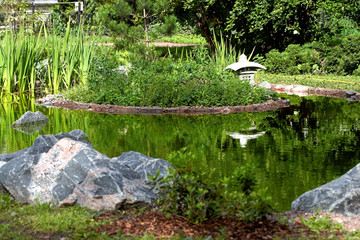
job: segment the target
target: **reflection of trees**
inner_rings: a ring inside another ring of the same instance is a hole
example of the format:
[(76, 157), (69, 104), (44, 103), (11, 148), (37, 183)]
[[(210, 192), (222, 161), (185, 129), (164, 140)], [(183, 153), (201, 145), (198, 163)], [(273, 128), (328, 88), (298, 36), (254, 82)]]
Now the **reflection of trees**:
[[(279, 197), (278, 202), (283, 198), (288, 198), (293, 200), (303, 192), (325, 183), (341, 175), (358, 163), (359, 156), (359, 152), (356, 147), (359, 141), (359, 132), (353, 131), (354, 127), (359, 123), (358, 116), (359, 109), (358, 105), (346, 103), (346, 101), (341, 99), (325, 98), (316, 97), (318, 98), (306, 98), (289, 108), (281, 110), (266, 118), (262, 125), (267, 131), (267, 139), (258, 140), (254, 149), (253, 156), (257, 158), (261, 165), (268, 166), (262, 176), (263, 179), (267, 179), (265, 186), (283, 186), (272, 190), (278, 193), (274, 195)], [(262, 149), (267, 147), (266, 157), (256, 156), (258, 153), (257, 149)], [(287, 191), (281, 192), (283, 189), (287, 189)]]

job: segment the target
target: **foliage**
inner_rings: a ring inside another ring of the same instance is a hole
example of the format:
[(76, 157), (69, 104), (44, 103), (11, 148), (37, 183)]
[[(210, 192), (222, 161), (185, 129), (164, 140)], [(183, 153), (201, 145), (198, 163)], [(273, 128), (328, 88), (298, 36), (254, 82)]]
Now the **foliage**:
[(297, 74), (305, 74), (314, 73), (321, 74), (328, 73), (340, 75), (357, 74), (357, 70), (360, 65), (360, 34), (353, 34), (340, 38), (331, 38), (324, 42), (314, 42), (303, 45), (289, 45), (282, 53), (274, 49), (266, 54), (266, 58), (265, 65), (268, 71), (272, 73)]
[(259, 1), (233, 0), (229, 1), (211, 0), (205, 0), (197, 1), (189, 0), (183, 1), (177, 0), (173, 0), (176, 4), (176, 9), (184, 9), (188, 16), (192, 16), (201, 29), (201, 32), (213, 49), (215, 49), (214, 39), (210, 31), (214, 30), (219, 38), (219, 32), (223, 32), (228, 38), (233, 37), (233, 45), (250, 52), (252, 47), (256, 46), (257, 51), (264, 53), (269, 51), (269, 49), (277, 49), (282, 50), (290, 44), (303, 44), (314, 40), (318, 40), (341, 33), (345, 32), (349, 33), (358, 27), (359, 18), (360, 4), (356, 1), (336, 1), (332, 0), (310, 1), (305, 0), (291, 1), (278, 0), (274, 1), (267, 0)]
[(261, 72), (258, 76), (261, 81), (266, 81), (270, 83), (277, 84), (282, 84), (293, 85), (293, 84), (319, 88), (337, 89), (344, 90), (351, 90), (360, 91), (360, 84), (357, 76), (341, 76), (329, 74), (330, 75), (313, 75), (309, 74), (297, 75), (272, 74)]
[(18, 92), (23, 93), (28, 91), (34, 94), (36, 88), (43, 87), (47, 93), (58, 93), (61, 88), (68, 88), (76, 84), (86, 84), (92, 61), (93, 53), (93, 44), (86, 41), (86, 40), (80, 27), (75, 35), (70, 32), (70, 23), (68, 23), (67, 30), (65, 36), (61, 37), (54, 34), (49, 34), (44, 27), (36, 37), (34, 33), (28, 34), (21, 30), (17, 33), (11, 30), (6, 31), (4, 38), (0, 40), (0, 79), (0, 91), (8, 93)]
[[(104, 55), (100, 55), (94, 62), (98, 65), (93, 67), (89, 80), (89, 91), (94, 93), (98, 96), (91, 101), (98, 103), (106, 103), (131, 106), (158, 106), (162, 107), (189, 106), (216, 106), (239, 105), (247, 105), (266, 101), (268, 92), (261, 88), (254, 88), (246, 81), (239, 80), (237, 76), (230, 72), (224, 72), (217, 68), (217, 63), (210, 58), (206, 49), (202, 47), (199, 47), (194, 50), (193, 54), (182, 60), (177, 60), (170, 58), (157, 60), (152, 62), (141, 59), (132, 60), (131, 67), (127, 69), (127, 75), (116, 67), (116, 58)], [(75, 95), (73, 99), (77, 99)]]
[(98, 212), (77, 206), (65, 208), (56, 208), (52, 205), (47, 203), (32, 205), (24, 205), (14, 200), (9, 195), (0, 195), (0, 222), (2, 223), (0, 226), (0, 234), (3, 239), (15, 238), (16, 239), (29, 239), (34, 233), (49, 232), (53, 234), (60, 234), (75, 238), (85, 237), (84, 234), (89, 234), (87, 229), (93, 229), (106, 223), (106, 221), (95, 222), (93, 218)]
[(206, 44), (206, 40), (200, 35), (186, 35), (176, 34), (178, 35), (166, 36), (165, 36), (155, 41), (162, 42), (180, 43), (185, 44), (193, 44), (204, 45)]
[(22, 0), (3, 0), (0, 4), (0, 23), (5, 26), (9, 28), (17, 29), (22, 28), (29, 32), (33, 32), (34, 29), (28, 27), (31, 25), (33, 26), (42, 22), (40, 16), (40, 12), (29, 14), (26, 12), (29, 8), (29, 2)]
[(177, 214), (187, 217), (193, 223), (198, 224), (210, 218), (219, 217), (226, 213), (232, 216), (239, 216), (245, 221), (252, 221), (260, 219), (265, 219), (266, 215), (270, 213), (271, 208), (261, 197), (256, 190), (257, 183), (250, 171), (248, 166), (240, 168), (236, 169), (232, 175), (223, 179), (219, 182), (211, 178), (212, 172), (202, 170), (196, 172), (186, 169), (174, 170), (176, 169), (169, 169), (168, 176), (164, 177), (159, 177), (159, 170), (155, 176), (150, 177), (150, 184), (158, 191), (159, 197), (158, 203), (163, 211), (169, 214)]
[[(155, 19), (163, 24), (153, 27), (157, 29), (151, 32), (161, 35), (172, 35), (176, 30), (176, 17), (172, 15), (166, 15), (165, 12), (168, 12), (171, 7), (168, 0), (160, 0), (152, 1), (148, 0), (140, 1), (114, 0), (104, 3), (99, 9), (99, 17), (103, 20), (103, 24), (109, 29), (110, 35), (114, 37), (117, 49), (125, 49), (129, 51), (133, 51), (137, 54), (148, 55), (148, 50), (142, 50), (149, 46), (149, 21)], [(141, 41), (145, 42), (145, 44), (137, 44)], [(152, 36), (153, 40), (156, 36)]]
[(302, 223), (307, 226), (313, 231), (319, 233), (319, 231), (327, 231), (342, 230), (342, 225), (339, 223), (334, 222), (328, 214), (321, 215), (321, 210), (317, 210), (310, 218), (306, 219), (305, 219), (301, 216), (299, 216), (301, 220)]
[(196, 26), (192, 26), (189, 22), (185, 21), (181, 23), (176, 19), (175, 25), (174, 25), (172, 30), (174, 34), (168, 35), (164, 34), (161, 30), (162, 30), (164, 26), (168, 26), (167, 24), (161, 21), (156, 21), (152, 22), (149, 26), (149, 36), (151, 41), (164, 42), (180, 43), (187, 44), (193, 44), (206, 45), (206, 39), (199, 34), (197, 30)]
[(280, 52), (275, 49), (271, 50), (270, 52), (266, 54), (265, 66), (270, 73), (298, 74), (311, 73), (319, 69), (321, 62), (320, 54), (315, 50), (306, 48), (299, 45), (289, 45), (284, 52)]
[(34, 92), (35, 88), (36, 73), (34, 67), (42, 56), (43, 48), (40, 42), (40, 37), (35, 37), (34, 35), (28, 36), (23, 30), (16, 34), (12, 31), (6, 31), (4, 38), (0, 42), (0, 90), (3, 92), (11, 93), (16, 91), (23, 92), (28, 90)]

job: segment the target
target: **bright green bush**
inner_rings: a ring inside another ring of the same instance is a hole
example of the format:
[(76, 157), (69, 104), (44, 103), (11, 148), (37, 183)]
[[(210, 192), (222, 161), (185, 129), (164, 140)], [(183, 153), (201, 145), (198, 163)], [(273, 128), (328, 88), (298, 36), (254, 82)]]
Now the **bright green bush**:
[[(131, 66), (128, 70), (128, 75), (118, 70), (116, 55), (110, 56), (106, 54), (100, 53), (95, 57), (94, 66), (89, 77), (88, 91), (83, 93), (89, 96), (95, 96), (91, 101), (97, 103), (122, 105), (133, 106), (157, 106), (161, 107), (194, 106), (245, 105), (267, 101), (269, 92), (262, 88), (253, 88), (248, 81), (241, 81), (232, 72), (226, 71), (219, 71), (204, 49), (194, 53), (194, 58), (188, 57), (187, 59), (177, 60), (171, 58), (159, 59), (152, 61), (141, 58), (132, 60)], [(72, 100), (87, 99), (86, 97), (82, 97), (74, 94), (73, 96), (66, 95)]]
[(159, 177), (159, 172), (153, 177), (150, 176), (150, 183), (158, 193), (159, 197), (157, 202), (161, 208), (162, 211), (168, 214), (178, 214), (186, 217), (193, 223), (197, 224), (210, 218), (219, 217), (225, 214), (232, 216), (236, 216), (247, 222), (265, 218), (270, 213), (272, 209), (267, 203), (267, 199), (262, 197), (264, 191), (257, 188), (258, 183), (254, 175), (254, 169), (248, 166), (244, 166), (235, 170), (231, 176), (218, 180), (214, 180), (210, 171), (202, 171), (196, 172), (186, 169), (174, 170), (176, 169), (169, 169), (169, 174), (165, 177)]

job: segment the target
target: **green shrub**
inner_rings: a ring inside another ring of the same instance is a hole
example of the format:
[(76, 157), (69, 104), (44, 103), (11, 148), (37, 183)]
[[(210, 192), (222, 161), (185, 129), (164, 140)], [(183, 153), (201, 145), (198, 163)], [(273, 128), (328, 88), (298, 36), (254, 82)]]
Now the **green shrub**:
[(278, 74), (281, 73), (294, 75), (299, 74), (305, 74), (317, 72), (334, 74), (339, 75), (358, 74), (354, 72), (358, 67), (360, 63), (360, 34), (357, 33), (342, 37), (334, 37), (326, 39), (322, 42), (316, 42), (308, 43), (302, 46), (298, 45), (289, 45), (282, 53), (277, 50), (271, 50), (266, 56), (265, 66), (269, 72)]
[(327, 213), (322, 216), (321, 211), (322, 210), (317, 210), (314, 214), (314, 215), (307, 219), (305, 219), (301, 216), (299, 216), (300, 218), (302, 223), (307, 226), (313, 231), (317, 232), (318, 233), (321, 231), (327, 231), (342, 230), (343, 226), (339, 223), (338, 223), (331, 219), (331, 217)]
[(248, 166), (244, 166), (236, 169), (230, 177), (226, 177), (220, 180), (213, 180), (212, 175), (213, 171), (204, 171), (196, 172), (186, 169), (177, 170), (173, 169), (169, 169), (168, 177), (159, 177), (159, 172), (151, 178), (150, 184), (158, 191), (159, 198), (157, 202), (163, 211), (168, 214), (177, 214), (187, 217), (193, 223), (197, 224), (210, 218), (219, 217), (225, 214), (232, 216), (237, 216), (242, 218), (242, 220), (247, 222), (265, 218), (271, 212), (271, 208), (263, 196), (265, 191), (257, 189), (257, 181), (254, 175), (254, 169)]
[[(116, 70), (118, 67), (118, 54), (110, 55), (105, 52), (98, 52), (94, 59), (94, 66), (91, 70), (89, 78), (88, 89), (82, 94), (76, 96), (70, 97), (73, 100), (85, 100), (97, 103), (122, 105), (133, 106), (157, 106), (162, 107), (193, 106), (247, 105), (254, 103), (266, 102), (268, 93), (262, 88), (253, 88), (248, 81), (241, 81), (232, 72), (219, 70), (215, 65), (215, 62), (210, 59), (206, 49), (198, 48), (192, 56), (182, 60), (176, 60), (171, 58), (161, 59), (150, 61), (143, 58), (133, 59), (127, 75), (123, 72)], [(93, 98), (91, 101), (89, 97)]]
[(360, 76), (360, 64), (356, 70), (354, 70), (353, 74), (357, 76)]
[(315, 66), (319, 66), (321, 60), (320, 55), (317, 50), (309, 48), (305, 46), (301, 46), (297, 44), (291, 44), (281, 53), (277, 50), (271, 50), (266, 56), (265, 66), (266, 66), (268, 71), (272, 73), (278, 73), (276, 74), (282, 73), (294, 75), (299, 74), (313, 73)]

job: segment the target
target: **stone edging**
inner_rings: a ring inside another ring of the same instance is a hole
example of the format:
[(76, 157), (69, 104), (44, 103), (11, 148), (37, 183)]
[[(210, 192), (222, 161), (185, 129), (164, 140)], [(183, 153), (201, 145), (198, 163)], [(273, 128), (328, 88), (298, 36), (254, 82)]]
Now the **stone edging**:
[[(281, 99), (274, 100), (270, 100), (264, 103), (256, 104), (245, 106), (225, 106), (219, 107), (185, 106), (169, 108), (153, 107), (135, 107), (127, 106), (107, 105), (88, 103), (81, 103), (63, 99), (62, 95), (48, 95), (45, 97), (37, 100), (38, 103), (44, 106), (61, 108), (79, 110), (86, 110), (98, 113), (121, 114), (173, 114), (186, 115), (209, 114), (225, 114), (243, 112), (259, 112), (270, 111), (282, 108), (290, 107), (290, 101)], [(348, 91), (344, 90), (319, 88), (297, 85), (270, 84), (266, 82), (262, 82), (259, 86), (278, 93), (294, 94), (301, 96), (305, 96), (314, 95), (321, 96), (345, 98), (349, 101), (360, 101), (360, 93), (350, 90)]]
[(263, 83), (259, 85), (262, 86), (269, 90), (274, 91), (278, 93), (294, 94), (300, 96), (307, 96), (311, 95), (322, 96), (332, 97), (345, 98), (349, 101), (360, 101), (360, 93), (352, 90), (345, 91), (347, 90), (331, 89), (317, 88), (299, 85), (288, 85)]
[(261, 112), (275, 110), (281, 108), (290, 107), (290, 101), (281, 99), (274, 100), (270, 100), (264, 103), (256, 104), (245, 106), (231, 106), (215, 107), (191, 106), (185, 106), (169, 108), (153, 107), (135, 107), (127, 106), (107, 105), (88, 103), (83, 103), (73, 102), (68, 100), (60, 99), (56, 96), (48, 95), (47, 97), (37, 100), (38, 103), (44, 106), (61, 108), (79, 110), (85, 110), (92, 111), (98, 113), (121, 114), (173, 114), (186, 115), (209, 114), (225, 114), (241, 112)]

